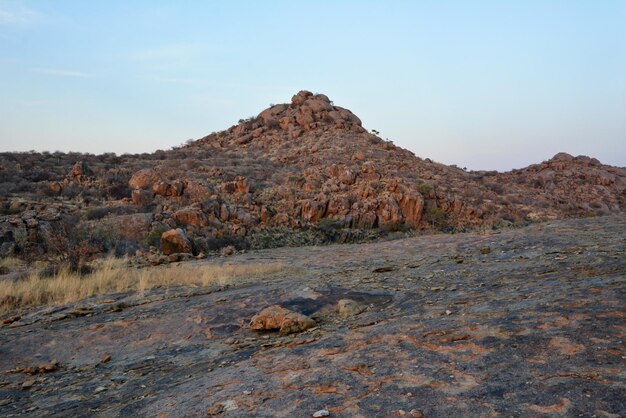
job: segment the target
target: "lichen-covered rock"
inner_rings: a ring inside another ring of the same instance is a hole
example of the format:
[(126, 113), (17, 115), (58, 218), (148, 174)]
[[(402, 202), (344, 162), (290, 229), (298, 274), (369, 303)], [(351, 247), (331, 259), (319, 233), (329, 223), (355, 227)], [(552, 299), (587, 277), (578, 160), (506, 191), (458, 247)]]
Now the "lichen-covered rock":
[(274, 305), (264, 309), (252, 318), (250, 324), (250, 328), (257, 330), (278, 330), (282, 334), (288, 334), (302, 332), (317, 325), (315, 321), (307, 316), (287, 309), (278, 305)]

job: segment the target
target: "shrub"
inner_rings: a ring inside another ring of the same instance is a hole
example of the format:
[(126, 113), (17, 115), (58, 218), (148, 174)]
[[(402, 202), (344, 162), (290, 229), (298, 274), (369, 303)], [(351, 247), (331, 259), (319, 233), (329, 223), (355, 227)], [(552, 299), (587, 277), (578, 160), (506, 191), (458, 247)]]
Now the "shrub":
[(442, 209), (435, 206), (427, 208), (424, 213), (424, 221), (428, 223), (432, 226), (438, 228), (443, 228), (446, 224), (447, 217), (447, 213)]
[(420, 181), (418, 185), (418, 190), (421, 194), (426, 195), (430, 194), (432, 191), (432, 186), (431, 186), (426, 183), (422, 181)]

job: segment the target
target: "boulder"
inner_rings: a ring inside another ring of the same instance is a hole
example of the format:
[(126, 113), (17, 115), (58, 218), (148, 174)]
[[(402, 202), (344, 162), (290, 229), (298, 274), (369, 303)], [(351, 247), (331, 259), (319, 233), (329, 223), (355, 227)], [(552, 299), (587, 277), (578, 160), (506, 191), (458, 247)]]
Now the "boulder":
[(178, 228), (167, 231), (162, 234), (160, 239), (161, 247), (163, 254), (168, 255), (178, 253), (193, 253), (193, 247), (191, 242), (182, 229)]
[(315, 326), (316, 322), (309, 317), (277, 305), (273, 305), (264, 309), (252, 318), (250, 324), (250, 328), (257, 330), (279, 330), (280, 334), (290, 334), (304, 331)]
[(182, 196), (184, 187), (184, 183), (179, 180), (175, 180), (171, 182), (162, 181), (158, 181), (153, 184), (152, 188), (155, 194), (163, 196)]
[(299, 106), (303, 104), (306, 100), (309, 97), (313, 95), (310, 91), (302, 90), (295, 95), (293, 96), (291, 101), (293, 105)]
[(160, 176), (155, 170), (151, 169), (143, 169), (136, 172), (131, 178), (128, 184), (131, 189), (142, 189), (151, 188), (154, 183), (160, 180)]
[(112, 233), (117, 237), (120, 238), (135, 242), (140, 242), (149, 234), (154, 215), (151, 213), (139, 213), (135, 214), (120, 215), (109, 217), (96, 221), (91, 221), (91, 224), (95, 227), (99, 227)]
[(206, 226), (209, 224), (207, 216), (200, 210), (189, 208), (185, 209), (182, 209), (176, 212), (172, 215), (178, 224), (183, 225), (202, 226)]

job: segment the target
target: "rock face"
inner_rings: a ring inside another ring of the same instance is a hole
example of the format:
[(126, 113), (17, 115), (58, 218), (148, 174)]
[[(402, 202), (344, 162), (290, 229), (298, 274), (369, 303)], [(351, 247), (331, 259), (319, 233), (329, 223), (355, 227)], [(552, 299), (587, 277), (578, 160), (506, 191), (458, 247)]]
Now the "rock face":
[(167, 231), (162, 234), (160, 239), (162, 252), (166, 255), (177, 253), (193, 253), (193, 247), (191, 242), (182, 229), (178, 228)]
[(357, 116), (330, 101), (327, 96), (303, 90), (295, 94), (289, 103), (274, 105), (224, 131), (215, 133), (172, 150), (140, 155), (8, 154), (0, 154), (4, 188), (17, 185), (32, 192), (13, 191), (0, 195), (0, 235), (11, 230), (15, 238), (12, 253), (44, 254), (51, 249), (45, 247), (56, 224), (83, 225), (87, 220), (100, 235), (109, 235), (106, 220), (114, 216), (146, 214), (133, 222), (133, 233), (104, 237), (126, 248), (160, 246), (160, 232), (180, 228), (194, 245), (206, 252), (233, 244), (237, 249), (357, 241), (408, 230), (465, 231), (475, 228), (486, 229), (560, 218), (605, 215), (626, 210), (626, 169), (604, 165), (592, 158), (561, 153), (543, 163), (504, 173), (467, 171), (420, 158), (365, 130)]
[(304, 315), (287, 309), (278, 305), (274, 305), (264, 309), (252, 318), (250, 324), (250, 328), (256, 330), (279, 330), (280, 334), (288, 334), (302, 332), (315, 326), (316, 322), (312, 319)]

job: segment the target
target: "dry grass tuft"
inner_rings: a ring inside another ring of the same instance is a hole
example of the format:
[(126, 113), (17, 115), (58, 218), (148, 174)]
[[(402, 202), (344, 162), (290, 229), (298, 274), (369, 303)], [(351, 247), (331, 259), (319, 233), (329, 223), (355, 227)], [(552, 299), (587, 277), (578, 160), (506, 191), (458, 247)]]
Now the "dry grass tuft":
[(10, 269), (15, 267), (24, 265), (25, 263), (21, 260), (17, 258), (13, 257), (6, 257), (1, 259), (0, 260), (0, 267), (4, 267)]
[(0, 280), (0, 315), (24, 308), (42, 305), (55, 305), (68, 303), (94, 296), (118, 292), (135, 291), (142, 293), (151, 288), (176, 285), (205, 287), (214, 284), (227, 284), (238, 278), (254, 278), (282, 271), (283, 265), (279, 263), (262, 264), (194, 265), (182, 265), (146, 268), (140, 269), (129, 267), (126, 259), (108, 258), (97, 263), (94, 272), (84, 276), (63, 268), (56, 276), (49, 278), (33, 273), (26, 279), (14, 282)]

